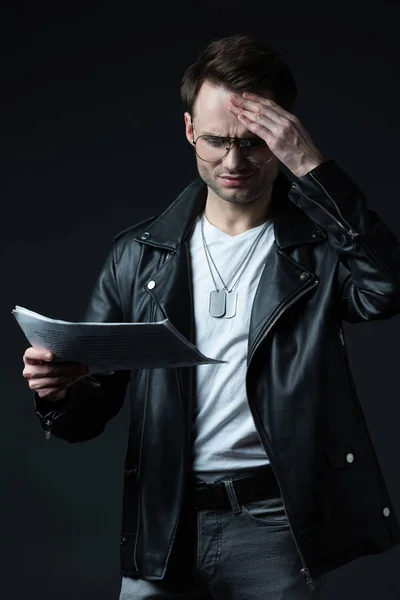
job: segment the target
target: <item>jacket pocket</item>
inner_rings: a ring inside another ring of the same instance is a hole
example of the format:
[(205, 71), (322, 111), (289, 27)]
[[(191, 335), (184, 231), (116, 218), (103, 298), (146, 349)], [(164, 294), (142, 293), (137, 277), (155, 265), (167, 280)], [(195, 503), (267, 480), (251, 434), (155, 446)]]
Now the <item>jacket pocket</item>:
[(366, 521), (372, 513), (379, 511), (379, 507), (382, 500), (377, 473), (375, 460), (372, 452), (368, 445), (367, 434), (363, 425), (359, 424), (354, 433), (353, 437), (338, 443), (332, 440), (325, 444), (326, 469), (323, 480), (324, 500), (328, 512), (333, 523), (345, 522)]
[(242, 514), (249, 520), (261, 526), (268, 526), (274, 528), (274, 530), (288, 529), (290, 526), (289, 521), (286, 515), (282, 499), (279, 497), (250, 502), (242, 506)]
[(134, 465), (125, 465), (124, 472), (123, 508), (122, 529), (122, 535), (136, 535), (138, 524), (138, 475), (138, 468)]
[(359, 439), (355, 439), (346, 444), (336, 445), (335, 443), (324, 448), (325, 455), (328, 466), (344, 469), (348, 469), (353, 468), (358, 465), (359, 462), (365, 459), (366, 455), (364, 447)]

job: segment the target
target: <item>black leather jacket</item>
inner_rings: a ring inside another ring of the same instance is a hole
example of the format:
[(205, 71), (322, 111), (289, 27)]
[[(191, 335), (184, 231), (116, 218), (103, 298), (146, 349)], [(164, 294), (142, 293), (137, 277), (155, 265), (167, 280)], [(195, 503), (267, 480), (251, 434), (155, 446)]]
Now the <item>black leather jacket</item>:
[[(390, 318), (400, 311), (400, 244), (389, 228), (370, 210), (360, 189), (334, 161), (327, 161), (292, 184), (281, 173), (275, 182), (272, 199), (275, 243), (264, 268), (253, 305), (248, 345), (247, 396), (257, 429), (277, 477), (306, 577), (315, 578), (362, 555), (382, 552), (400, 543), (400, 530), (355, 389), (348, 362), (342, 324)], [(191, 420), (194, 368), (122, 371), (109, 375), (89, 375), (70, 388), (66, 399), (55, 411), (55, 406), (36, 397), (36, 411), (45, 429), (70, 442), (80, 442), (98, 436), (122, 407), (129, 379), (131, 383), (131, 423), (126, 457), (121, 548), (122, 573), (126, 576), (160, 580), (166, 575), (180, 517), (185, 485), (191, 474)], [(98, 278), (85, 318), (89, 321), (146, 322), (168, 317), (184, 336), (195, 343), (195, 335), (188, 240), (196, 218), (204, 206), (207, 186), (198, 178), (190, 184), (162, 215), (130, 228), (115, 237), (113, 247)]]

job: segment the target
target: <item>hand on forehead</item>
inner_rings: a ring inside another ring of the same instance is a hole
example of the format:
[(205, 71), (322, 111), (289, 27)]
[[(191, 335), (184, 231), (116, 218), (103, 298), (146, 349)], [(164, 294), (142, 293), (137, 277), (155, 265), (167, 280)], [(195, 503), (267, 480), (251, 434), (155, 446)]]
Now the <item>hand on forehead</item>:
[(219, 136), (236, 137), (255, 137), (237, 118), (229, 109), (230, 97), (233, 92), (220, 86), (216, 87), (205, 81), (200, 91), (196, 100), (194, 119), (195, 121), (195, 127), (199, 133), (206, 133)]

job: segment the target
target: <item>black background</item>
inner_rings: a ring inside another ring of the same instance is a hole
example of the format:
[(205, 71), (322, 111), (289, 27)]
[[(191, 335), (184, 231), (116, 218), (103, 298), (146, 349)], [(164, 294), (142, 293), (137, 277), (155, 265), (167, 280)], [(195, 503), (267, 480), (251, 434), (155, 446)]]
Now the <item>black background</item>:
[[(2, 397), (2, 503), (1, 596), (16, 600), (39, 597), (43, 600), (117, 599), (119, 590), (119, 539), (123, 463), (128, 425), (127, 405), (98, 439), (75, 446), (54, 438), (47, 442), (33, 411), (32, 394), (22, 376), (22, 355), (28, 344), (9, 311), (18, 304), (55, 318), (81, 320), (92, 286), (111, 245), (112, 237), (119, 231), (164, 209), (197, 174), (194, 157), (184, 135), (183, 109), (178, 92), (183, 71), (211, 39), (238, 33), (252, 33), (286, 56), (300, 88), (295, 111), (326, 158), (334, 158), (364, 190), (370, 205), (400, 236), (399, 175), (399, 4), (383, 1), (368, 8), (361, 3), (330, 6), (331, 11), (303, 3), (233, 2), (205, 2), (187, 4), (56, 4), (57, 9), (16, 2), (1, 19), (2, 68), (0, 141), (1, 147), (0, 197), (2, 210), (1, 265), (4, 280), (1, 287), (3, 348), (1, 367)], [(397, 354), (400, 323), (398, 319), (346, 327), (351, 361), (361, 400), (393, 502), (400, 516), (399, 455), (399, 376)], [(331, 597), (396, 600), (400, 597), (399, 579), (400, 547), (381, 555), (362, 558), (330, 574)]]

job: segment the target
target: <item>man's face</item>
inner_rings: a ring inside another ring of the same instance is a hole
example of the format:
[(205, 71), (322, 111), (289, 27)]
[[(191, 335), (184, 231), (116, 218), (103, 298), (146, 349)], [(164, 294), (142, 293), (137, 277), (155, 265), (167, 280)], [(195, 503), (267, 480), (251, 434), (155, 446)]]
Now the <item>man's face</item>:
[[(218, 162), (214, 163), (202, 161), (195, 153), (199, 175), (208, 186), (209, 192), (228, 202), (243, 205), (262, 200), (270, 191), (271, 186), (279, 172), (279, 161), (274, 155), (271, 161), (265, 164), (256, 164), (243, 157), (238, 147), (234, 144), (228, 154)], [(189, 113), (185, 113), (186, 137), (191, 144), (199, 136), (204, 134), (225, 137), (254, 138), (259, 139), (255, 134), (247, 129), (228, 108), (228, 103), (231, 92), (222, 87), (217, 87), (206, 80), (200, 89), (196, 102), (193, 119), (193, 129)], [(245, 182), (238, 186), (229, 185), (222, 176), (238, 176), (249, 177)], [(273, 99), (272, 94), (262, 94), (267, 98)], [(268, 159), (273, 153), (268, 153)]]

